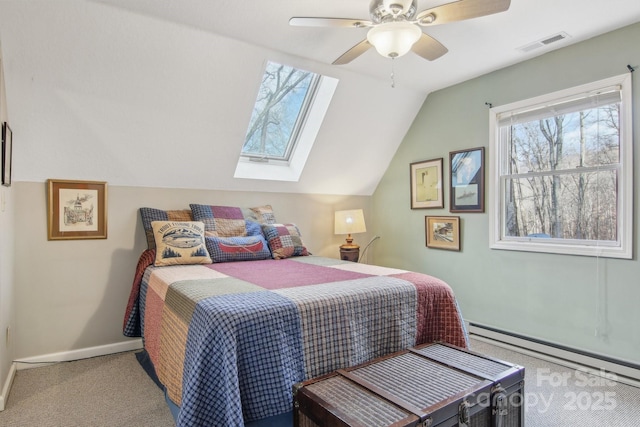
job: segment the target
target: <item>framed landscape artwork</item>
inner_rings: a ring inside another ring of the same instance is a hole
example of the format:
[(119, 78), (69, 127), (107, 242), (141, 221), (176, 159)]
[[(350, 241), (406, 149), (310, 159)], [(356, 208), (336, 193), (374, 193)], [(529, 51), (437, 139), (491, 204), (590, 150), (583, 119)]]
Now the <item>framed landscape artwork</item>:
[(472, 149), (450, 152), (450, 212), (484, 212), (484, 146)]
[(444, 208), (443, 181), (443, 158), (411, 163), (410, 168), (411, 202), (411, 209), (440, 208)]
[(107, 183), (96, 181), (77, 181), (48, 179), (48, 240), (88, 239), (107, 239)]
[(425, 216), (426, 246), (430, 248), (446, 249), (447, 250), (460, 251), (460, 218), (457, 216)]

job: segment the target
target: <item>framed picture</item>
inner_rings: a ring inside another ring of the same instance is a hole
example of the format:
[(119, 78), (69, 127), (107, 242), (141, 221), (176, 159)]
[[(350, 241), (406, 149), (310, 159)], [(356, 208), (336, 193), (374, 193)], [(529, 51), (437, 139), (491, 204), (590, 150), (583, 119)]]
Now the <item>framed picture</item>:
[(12, 166), (12, 132), (7, 122), (2, 123), (2, 185), (7, 186), (11, 186)]
[(107, 182), (60, 180), (48, 179), (48, 240), (88, 239), (107, 239)]
[(460, 251), (460, 218), (457, 216), (425, 216), (426, 246), (430, 248), (446, 249), (447, 250)]
[(484, 146), (472, 149), (450, 152), (450, 212), (484, 212)]
[(411, 209), (440, 208), (444, 208), (443, 181), (443, 158), (411, 163), (410, 168), (411, 202)]

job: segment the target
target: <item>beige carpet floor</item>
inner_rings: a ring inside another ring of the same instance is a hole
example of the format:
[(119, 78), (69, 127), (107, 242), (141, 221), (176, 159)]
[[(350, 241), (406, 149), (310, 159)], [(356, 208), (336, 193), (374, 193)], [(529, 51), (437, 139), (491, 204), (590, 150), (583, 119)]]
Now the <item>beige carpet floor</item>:
[(174, 427), (175, 423), (165, 402), (163, 393), (146, 374), (137, 361), (134, 352), (128, 352), (18, 371), (4, 411), (0, 413), (0, 426), (11, 427)]
[[(37, 368), (18, 371), (4, 412), (0, 412), (0, 427), (173, 427), (174, 423), (161, 391), (149, 378), (138, 363), (133, 352), (128, 352)], [(472, 349), (526, 367), (525, 391), (525, 427), (575, 426), (586, 427), (640, 427), (640, 389), (612, 381), (606, 383), (574, 370), (472, 339)]]
[(471, 345), (473, 350), (525, 367), (525, 427), (573, 426), (588, 427), (640, 427), (640, 389), (612, 380), (608, 380), (566, 367), (502, 348), (473, 339)]

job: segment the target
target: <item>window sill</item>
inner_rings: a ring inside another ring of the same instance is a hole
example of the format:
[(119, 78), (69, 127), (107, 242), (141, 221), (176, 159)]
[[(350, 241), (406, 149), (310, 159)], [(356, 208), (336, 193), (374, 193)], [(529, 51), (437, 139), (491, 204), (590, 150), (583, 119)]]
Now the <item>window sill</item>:
[(631, 259), (632, 255), (631, 247), (627, 248), (616, 246), (598, 246), (576, 245), (571, 245), (559, 243), (550, 243), (534, 242), (530, 240), (528, 241), (497, 241), (490, 244), (490, 249), (532, 252), (567, 255), (601, 257), (608, 258)]

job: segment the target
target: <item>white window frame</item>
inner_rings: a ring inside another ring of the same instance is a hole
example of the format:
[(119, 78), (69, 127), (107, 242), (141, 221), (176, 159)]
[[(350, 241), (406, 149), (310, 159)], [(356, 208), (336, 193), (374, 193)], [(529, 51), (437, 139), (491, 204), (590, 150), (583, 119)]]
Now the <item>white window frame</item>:
[[(533, 98), (496, 107), (490, 109), (489, 203), (489, 228), (490, 248), (494, 249), (562, 254), (631, 259), (633, 250), (633, 174), (632, 79), (629, 73)], [(620, 157), (618, 181), (618, 201), (617, 242), (610, 243), (572, 240), (513, 237), (505, 236), (504, 229), (505, 210), (503, 193), (505, 189), (501, 175), (501, 171), (506, 152), (506, 143), (501, 140), (499, 119), (506, 114), (519, 113), (580, 96), (587, 93), (593, 93), (612, 86), (620, 87), (621, 100), (620, 117)]]
[(331, 77), (320, 75), (312, 97), (305, 106), (304, 116), (300, 119), (299, 127), (295, 131), (295, 141), (290, 145), (288, 159), (281, 160), (270, 158), (263, 161), (256, 161), (255, 156), (245, 155), (240, 153), (234, 174), (234, 178), (298, 182), (317, 136), (338, 84), (338, 79)]

